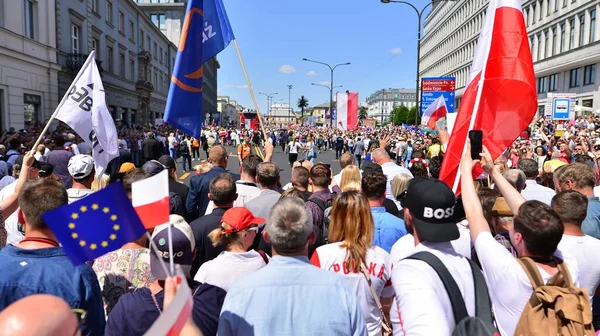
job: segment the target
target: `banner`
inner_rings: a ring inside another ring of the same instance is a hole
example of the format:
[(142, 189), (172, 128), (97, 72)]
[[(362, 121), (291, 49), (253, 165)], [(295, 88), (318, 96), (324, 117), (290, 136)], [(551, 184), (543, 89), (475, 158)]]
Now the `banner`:
[(337, 93), (337, 105), (336, 109), (337, 119), (337, 128), (344, 131), (351, 130), (355, 129), (358, 125), (358, 93)]

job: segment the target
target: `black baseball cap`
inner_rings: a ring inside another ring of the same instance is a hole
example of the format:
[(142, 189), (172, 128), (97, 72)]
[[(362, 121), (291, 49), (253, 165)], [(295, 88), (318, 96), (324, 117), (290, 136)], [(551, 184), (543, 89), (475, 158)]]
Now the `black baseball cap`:
[(423, 241), (436, 242), (445, 242), (455, 240), (459, 238), (459, 232), (456, 223), (456, 218), (454, 214), (456, 201), (455, 196), (451, 189), (443, 182), (439, 180), (431, 178), (414, 178), (410, 183), (407, 189), (406, 195), (402, 203), (403, 208), (408, 208), (414, 220), (415, 229)]
[(176, 167), (175, 162), (171, 156), (167, 155), (163, 155), (157, 160), (167, 169), (175, 168)]

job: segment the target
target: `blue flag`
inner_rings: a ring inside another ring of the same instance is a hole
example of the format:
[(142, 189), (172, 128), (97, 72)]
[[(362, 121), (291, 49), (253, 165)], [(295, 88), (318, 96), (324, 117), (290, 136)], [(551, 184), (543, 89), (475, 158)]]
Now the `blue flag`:
[(125, 192), (122, 185), (116, 181), (104, 189), (96, 192), (78, 201), (43, 214), (42, 218), (59, 240), (65, 252), (75, 266), (99, 257), (141, 237), (146, 231)]
[(235, 38), (221, 0), (189, 0), (173, 72), (165, 110), (164, 121), (199, 139), (203, 119), (202, 106), (202, 95), (203, 73), (202, 64), (220, 52)]

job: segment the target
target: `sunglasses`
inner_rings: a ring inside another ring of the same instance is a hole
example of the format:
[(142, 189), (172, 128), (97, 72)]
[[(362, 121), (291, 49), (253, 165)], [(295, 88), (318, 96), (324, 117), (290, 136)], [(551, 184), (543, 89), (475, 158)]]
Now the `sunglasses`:
[(399, 201), (402, 206), (404, 207), (404, 204), (403, 204), (406, 198), (407, 192), (407, 190), (404, 190), (403, 192), (396, 197), (397, 201)]
[(259, 229), (258, 226), (252, 226), (246, 229), (246, 230), (250, 232), (253, 231), (257, 233)]
[(86, 311), (82, 309), (72, 309), (71, 311), (75, 314), (78, 320), (78, 325), (73, 334), (73, 336), (77, 335), (78, 333), (81, 329), (82, 325), (85, 321), (87, 315), (87, 311)]

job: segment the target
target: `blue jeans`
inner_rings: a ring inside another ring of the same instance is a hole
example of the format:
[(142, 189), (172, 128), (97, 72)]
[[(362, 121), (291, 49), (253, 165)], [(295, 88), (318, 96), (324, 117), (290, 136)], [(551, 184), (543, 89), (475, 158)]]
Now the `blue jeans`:
[(191, 171), (192, 169), (191, 165), (192, 161), (190, 156), (188, 155), (182, 155), (182, 170), (185, 171), (186, 171), (186, 161), (187, 163), (187, 167), (188, 167), (187, 171)]
[(170, 154), (174, 161), (175, 160), (177, 159), (177, 152), (176, 148), (170, 148), (169, 151), (170, 149)]

